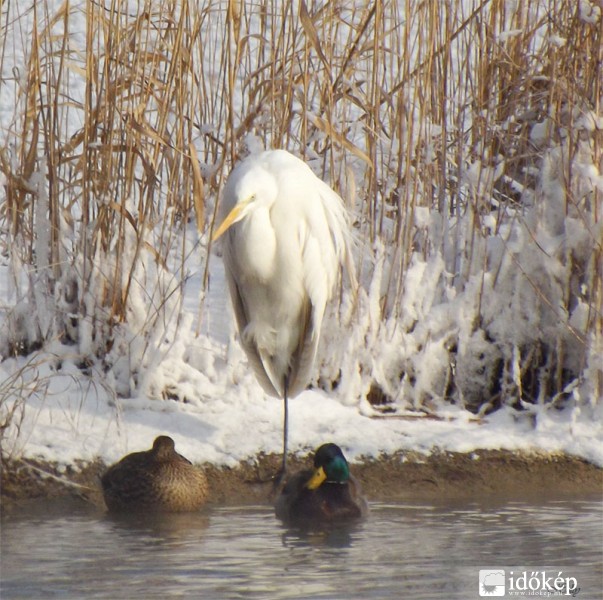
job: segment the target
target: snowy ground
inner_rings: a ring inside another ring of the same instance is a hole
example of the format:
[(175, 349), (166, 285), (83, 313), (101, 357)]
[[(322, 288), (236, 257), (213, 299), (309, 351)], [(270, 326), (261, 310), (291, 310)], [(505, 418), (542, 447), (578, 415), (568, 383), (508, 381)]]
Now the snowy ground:
[[(191, 385), (188, 403), (170, 399), (150, 399), (142, 394), (126, 399), (115, 397), (100, 373), (83, 374), (65, 347), (58, 348), (56, 356), (44, 351), (28, 358), (10, 359), (0, 363), (0, 380), (8, 381), (20, 370), (22, 379), (12, 382), (25, 400), (23, 413), (19, 410), (3, 441), (3, 450), (10, 454), (67, 464), (77, 460), (91, 461), (99, 457), (108, 464), (126, 453), (149, 448), (156, 434), (165, 433), (176, 439), (178, 450), (195, 462), (207, 461), (219, 465), (233, 465), (258, 453), (281, 452), (282, 405), (279, 400), (265, 395), (247, 366), (245, 357), (231, 333), (231, 314), (224, 283), (221, 260), (214, 256), (211, 260), (212, 285), (207, 300), (210, 316), (202, 334), (195, 338), (192, 314), (198, 304), (198, 276), (190, 277), (184, 309), (191, 327), (182, 326), (176, 342), (157, 367), (153, 385), (169, 385), (168, 377), (178, 380), (181, 394)], [(453, 406), (438, 412), (438, 419), (399, 415), (388, 417), (375, 414), (369, 404), (348, 405), (335, 394), (309, 390), (290, 401), (290, 449), (295, 452), (305, 452), (326, 441), (333, 441), (342, 446), (351, 460), (404, 450), (428, 453), (435, 448), (463, 452), (479, 449), (500, 449), (570, 453), (603, 466), (603, 418), (578, 410), (542, 410), (538, 415), (522, 416), (506, 408), (480, 420), (470, 413)], [(1, 274), (3, 298), (7, 296), (8, 273), (4, 267)], [(179, 360), (180, 347), (188, 349), (188, 364)], [(190, 366), (196, 363), (207, 375)]]

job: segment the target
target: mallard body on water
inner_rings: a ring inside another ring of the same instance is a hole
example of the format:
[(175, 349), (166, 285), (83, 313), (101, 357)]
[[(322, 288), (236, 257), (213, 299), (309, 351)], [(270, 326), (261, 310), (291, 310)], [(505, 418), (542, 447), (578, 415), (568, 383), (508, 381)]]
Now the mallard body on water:
[(276, 502), (275, 511), (278, 518), (289, 523), (318, 522), (338, 522), (355, 520), (366, 516), (369, 507), (362, 493), (359, 483), (350, 473), (348, 464), (340, 448), (331, 442), (317, 449), (314, 458), (314, 469), (302, 471), (292, 476), (285, 484)]
[(204, 473), (183, 456), (177, 453), (173, 439), (167, 436), (158, 436), (150, 450), (128, 454), (106, 471), (101, 480), (105, 502), (111, 512), (143, 510), (174, 512), (184, 512), (198, 510), (206, 500), (208, 493), (207, 481)]

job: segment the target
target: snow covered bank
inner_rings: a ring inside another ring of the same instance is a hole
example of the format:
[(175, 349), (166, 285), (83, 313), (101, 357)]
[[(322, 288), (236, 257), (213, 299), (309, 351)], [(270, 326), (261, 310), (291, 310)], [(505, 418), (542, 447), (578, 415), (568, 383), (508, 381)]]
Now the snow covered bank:
[[(148, 448), (157, 434), (164, 433), (175, 438), (179, 451), (194, 461), (232, 466), (259, 453), (277, 453), (281, 451), (282, 402), (266, 396), (256, 382), (234, 337), (224, 344), (206, 334), (196, 337), (192, 328), (180, 327), (173, 340), (166, 340), (166, 347), (157, 351), (162, 358), (149, 357), (153, 372), (147, 374), (149, 390), (174, 390), (173, 398), (150, 397), (143, 393), (120, 399), (104, 374), (93, 365), (83, 372), (75, 348), (56, 344), (53, 352), (46, 348), (28, 357), (8, 358), (0, 364), (0, 381), (4, 381), (2, 412), (15, 408), (2, 442), (5, 454), (68, 464), (79, 460), (113, 462), (126, 453)], [(603, 466), (603, 423), (601, 403), (561, 411), (547, 404), (528, 412), (505, 408), (480, 418), (456, 406), (441, 407), (433, 416), (404, 410), (390, 415), (374, 409), (368, 402), (345, 402), (337, 391), (309, 390), (290, 401), (290, 447), (293, 452), (306, 453), (329, 439), (341, 445), (351, 460), (408, 450), (429, 453), (435, 449), (463, 452), (479, 449), (538, 450), (569, 453)], [(217, 259), (208, 303), (217, 308), (211, 329), (217, 338), (228, 339), (229, 319), (220, 319), (220, 306), (227, 306), (220, 265)]]

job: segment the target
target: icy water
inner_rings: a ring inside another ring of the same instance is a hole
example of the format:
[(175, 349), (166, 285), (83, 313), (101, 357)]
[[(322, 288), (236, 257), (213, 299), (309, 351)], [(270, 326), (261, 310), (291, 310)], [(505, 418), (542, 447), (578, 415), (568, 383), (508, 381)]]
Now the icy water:
[(114, 518), (99, 512), (47, 507), (9, 513), (2, 519), (1, 546), (1, 598), (147, 599), (156, 598), (276, 599), (281, 598), (350, 599), (354, 598), (465, 599), (491, 596), (490, 590), (479, 595), (479, 568), (497, 567), (518, 572), (516, 565), (528, 565), (532, 570), (547, 567), (576, 577), (581, 591), (575, 597), (586, 600), (603, 597), (603, 503), (598, 499), (527, 502), (512, 501), (494, 504), (372, 503), (370, 519), (353, 527), (308, 531), (286, 529), (275, 518), (269, 506), (210, 508), (200, 514), (164, 516), (155, 520)]

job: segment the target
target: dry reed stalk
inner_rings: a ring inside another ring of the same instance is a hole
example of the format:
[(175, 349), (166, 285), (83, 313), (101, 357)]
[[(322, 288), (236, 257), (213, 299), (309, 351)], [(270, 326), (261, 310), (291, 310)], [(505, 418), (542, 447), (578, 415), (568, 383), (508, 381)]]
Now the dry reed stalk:
[[(47, 5), (31, 4), (34, 15), (26, 78), (19, 93), (20, 111), (9, 141), (0, 150), (0, 167), (5, 176), (6, 205), (0, 214), (25, 264), (36, 261), (35, 240), (43, 217), (49, 223), (51, 287), (75, 269), (79, 278), (78, 299), (81, 318), (90, 321), (101, 352), (110, 348), (114, 328), (127, 321), (132, 291), (140, 282), (140, 266), (149, 254), (160, 268), (178, 255), (181, 279), (188, 248), (184, 227), (191, 219), (203, 235), (214, 226), (217, 196), (226, 172), (248, 149), (285, 146), (308, 160), (337, 189), (346, 191), (348, 172), (358, 182), (355, 213), (367, 247), (387, 247), (389, 264), (380, 301), (382, 318), (402, 315), (407, 272), (413, 259), (442, 253), (458, 293), (485, 267), (487, 239), (499, 233), (514, 210), (519, 221), (526, 190), (537, 189), (535, 174), (548, 148), (589, 109), (601, 114), (602, 30), (582, 19), (577, 4), (553, 0), (544, 8), (539, 0), (510, 4), (502, 0), (463, 2), (358, 2), (348, 3), (213, 0), (203, 4), (165, 0), (128, 5), (114, 0), (80, 5), (85, 14), (85, 43), (78, 49), (69, 40), (76, 14), (73, 5), (65, 2), (53, 14)], [(588, 265), (580, 265), (590, 291), (588, 333), (601, 345), (601, 246), (593, 226), (600, 223), (601, 190), (591, 198), (568, 196), (567, 211), (576, 211), (592, 234), (594, 251)], [(36, 213), (39, 198), (31, 182), (45, 161), (49, 205)], [(423, 208), (438, 213), (441, 220), (438, 236), (417, 227), (417, 216)], [(550, 118), (549, 138), (538, 148), (531, 135), (535, 124)], [(592, 133), (592, 158), (601, 165), (601, 134)], [(172, 294), (156, 282), (148, 286), (149, 297)], [(566, 190), (573, 190), (574, 172), (569, 165), (563, 175)], [(524, 352), (524, 374), (533, 366), (540, 368), (535, 357)], [(483, 277), (474, 327), (481, 327)], [(85, 78), (83, 94), (71, 88), (75, 75)], [(12, 16), (24, 16), (10, 5), (3, 26), (8, 28)], [(567, 283), (565, 309), (577, 299)], [(157, 310), (148, 316), (149, 329), (160, 315)], [(572, 148), (565, 164), (570, 165), (578, 149)], [(472, 166), (476, 171), (475, 181), (466, 182)], [(556, 363), (556, 389), (563, 382)], [(547, 294), (534, 279), (535, 294)], [(484, 224), (494, 215), (494, 232)], [(94, 291), (95, 304), (85, 297)], [(7, 59), (4, 42), (0, 60)]]

